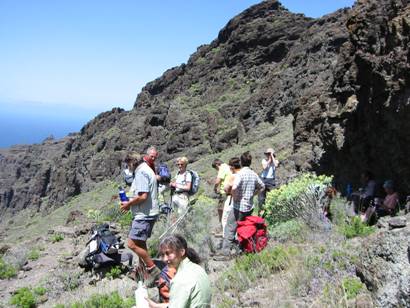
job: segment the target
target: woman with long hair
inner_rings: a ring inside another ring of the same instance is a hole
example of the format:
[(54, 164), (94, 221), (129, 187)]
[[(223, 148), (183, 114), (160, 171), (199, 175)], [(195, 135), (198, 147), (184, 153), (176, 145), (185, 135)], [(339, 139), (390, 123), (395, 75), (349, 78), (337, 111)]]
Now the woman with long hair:
[(159, 245), (159, 252), (164, 262), (168, 265), (176, 269), (176, 276), (171, 280), (170, 291), (170, 299), (169, 303), (156, 303), (148, 299), (151, 308), (163, 308), (167, 307), (171, 308), (206, 307), (210, 307), (211, 299), (211, 292), (210, 281), (204, 269), (199, 265), (200, 258), (193, 248), (188, 247), (186, 240), (180, 235), (171, 235), (164, 238)]

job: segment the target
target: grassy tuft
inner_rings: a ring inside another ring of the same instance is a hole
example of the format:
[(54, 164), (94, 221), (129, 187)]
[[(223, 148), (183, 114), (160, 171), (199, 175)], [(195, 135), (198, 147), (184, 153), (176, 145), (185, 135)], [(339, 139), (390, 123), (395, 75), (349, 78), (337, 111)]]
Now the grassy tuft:
[(14, 277), (17, 275), (17, 271), (15, 267), (12, 265), (4, 261), (2, 257), (0, 257), (0, 279), (9, 279)]
[(73, 303), (68, 306), (60, 304), (54, 307), (63, 308), (95, 308), (99, 307), (122, 308), (132, 308), (135, 304), (135, 300), (132, 298), (127, 298), (123, 299), (118, 292), (114, 292), (110, 294), (95, 294), (85, 301), (81, 302), (77, 302)]
[(53, 235), (52, 235), (50, 239), (52, 243), (60, 242), (60, 241), (64, 240), (64, 236), (62, 234), (58, 233), (57, 233)]
[(122, 270), (120, 266), (114, 266), (109, 270), (111, 271), (107, 272), (105, 276), (110, 279), (115, 279), (120, 277), (122, 273)]
[(279, 224), (271, 229), (269, 231), (271, 237), (277, 241), (281, 242), (292, 241), (298, 242), (303, 241), (305, 236), (305, 232), (308, 232), (305, 224), (295, 219), (293, 219), (286, 222)]
[(248, 288), (258, 279), (267, 277), (276, 272), (287, 268), (290, 263), (290, 257), (298, 253), (297, 249), (290, 247), (277, 246), (272, 249), (266, 249), (257, 254), (247, 254), (236, 259), (234, 265), (221, 275), (217, 282), (217, 288), (220, 290), (230, 290), (234, 292), (241, 292)]
[(342, 287), (347, 297), (347, 299), (352, 299), (356, 297), (364, 288), (363, 284), (358, 278), (354, 277), (345, 277), (342, 281)]
[(24, 287), (19, 289), (15, 293), (11, 298), (9, 303), (13, 305), (20, 308), (32, 308), (36, 306), (36, 298), (32, 291), (28, 288)]
[(33, 249), (28, 252), (27, 258), (32, 261), (38, 260), (40, 256), (40, 251), (37, 249)]
[(350, 223), (349, 223), (345, 225), (340, 228), (341, 233), (346, 236), (347, 239), (353, 238), (359, 236), (367, 236), (374, 232), (375, 228), (367, 225), (361, 221), (361, 217), (356, 216), (351, 219)]

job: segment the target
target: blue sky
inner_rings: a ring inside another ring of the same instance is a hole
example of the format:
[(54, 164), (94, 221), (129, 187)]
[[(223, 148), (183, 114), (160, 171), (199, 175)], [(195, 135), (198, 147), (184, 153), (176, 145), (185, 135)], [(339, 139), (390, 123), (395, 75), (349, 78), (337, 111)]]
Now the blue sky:
[[(209, 43), (216, 38), (219, 31), (230, 19), (248, 7), (259, 2), (250, 0), (187, 0), (159, 1), (125, 0), (121, 1), (95, 0), (80, 1), (76, 0), (29, 0), (0, 0), (0, 118), (12, 110), (22, 113), (32, 114), (36, 110), (42, 116), (69, 118), (73, 117), (83, 123), (99, 113), (117, 106), (130, 110), (137, 95), (146, 83), (158, 77), (167, 69), (184, 63), (199, 45)], [(312, 1), (300, 1), (285, 0), (281, 3), (292, 12), (304, 13), (308, 16), (317, 17), (354, 4), (352, 0)]]

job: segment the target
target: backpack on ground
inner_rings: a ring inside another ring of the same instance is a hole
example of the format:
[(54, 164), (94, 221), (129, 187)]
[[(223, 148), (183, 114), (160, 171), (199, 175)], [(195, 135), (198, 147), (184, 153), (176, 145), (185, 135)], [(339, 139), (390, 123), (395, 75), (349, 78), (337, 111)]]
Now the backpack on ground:
[(197, 172), (192, 170), (188, 170), (188, 172), (190, 172), (192, 179), (191, 185), (191, 189), (188, 191), (188, 195), (191, 196), (197, 193), (199, 189), (200, 183), (200, 178)]
[(237, 234), (238, 240), (242, 248), (245, 252), (252, 253), (260, 252), (262, 250), (267, 246), (268, 241), (267, 230), (267, 226), (264, 219), (258, 216), (248, 216), (242, 221), (238, 221)]
[(169, 170), (168, 166), (164, 163), (160, 163), (158, 169), (158, 174), (161, 178), (161, 183), (169, 183), (171, 179), (171, 173)]
[(118, 253), (120, 245), (120, 241), (118, 237), (111, 231), (109, 225), (107, 224), (103, 224), (101, 225), (96, 227), (94, 231), (95, 237), (96, 242), (97, 240), (97, 249), (98, 249), (102, 252), (108, 255)]
[(93, 228), (91, 237), (85, 246), (87, 246), (82, 255), (79, 262), (79, 265), (86, 268), (98, 268), (102, 267), (123, 264), (121, 263), (128, 261), (130, 266), (132, 263), (132, 253), (121, 253), (119, 250), (122, 245), (120, 238), (115, 235), (110, 229), (108, 224), (103, 224)]

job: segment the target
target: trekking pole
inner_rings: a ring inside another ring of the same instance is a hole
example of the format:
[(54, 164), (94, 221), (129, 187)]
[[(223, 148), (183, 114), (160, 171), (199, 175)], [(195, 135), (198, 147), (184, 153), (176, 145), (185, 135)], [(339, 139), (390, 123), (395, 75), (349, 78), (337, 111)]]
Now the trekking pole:
[(187, 214), (189, 212), (190, 208), (187, 208), (183, 215), (182, 215), (169, 227), (159, 236), (159, 239), (163, 238), (165, 235), (169, 233), (173, 233), (176, 229), (178, 227), (179, 223), (181, 223)]

